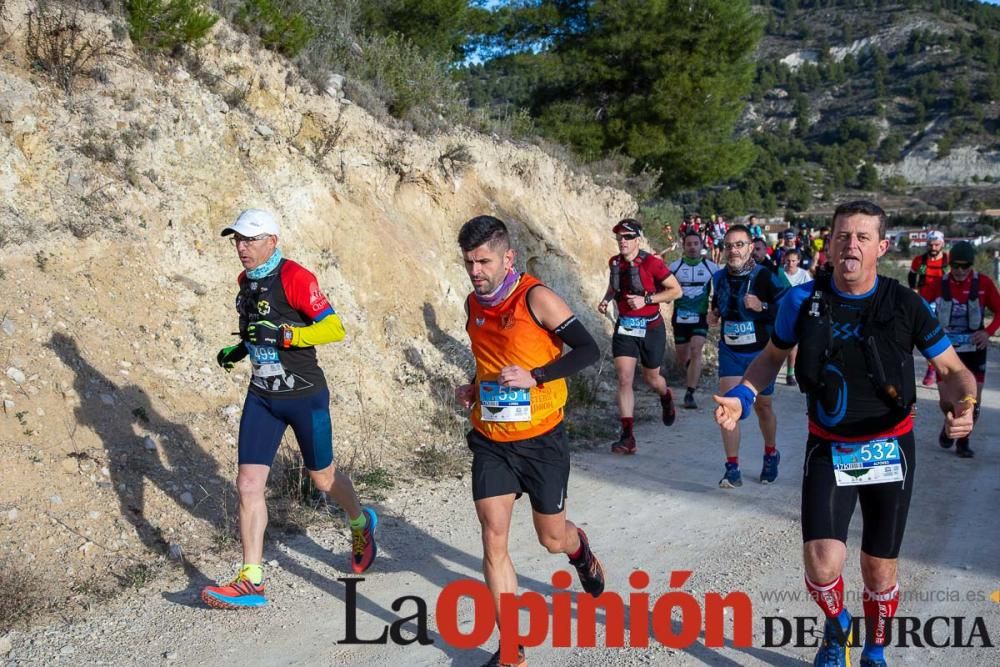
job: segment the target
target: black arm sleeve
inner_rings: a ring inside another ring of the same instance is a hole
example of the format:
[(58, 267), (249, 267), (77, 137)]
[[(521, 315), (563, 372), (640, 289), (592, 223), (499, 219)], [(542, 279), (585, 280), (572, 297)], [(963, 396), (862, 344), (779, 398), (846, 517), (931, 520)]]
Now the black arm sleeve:
[(532, 377), (540, 384), (550, 381), (567, 377), (596, 362), (600, 356), (599, 349), (595, 340), (578, 319), (574, 315), (561, 324), (553, 331), (566, 345), (570, 347), (570, 351), (544, 366), (531, 370)]
[(911, 289), (915, 289), (917, 280), (917, 273), (912, 271), (908, 271), (907, 278), (908, 284)]

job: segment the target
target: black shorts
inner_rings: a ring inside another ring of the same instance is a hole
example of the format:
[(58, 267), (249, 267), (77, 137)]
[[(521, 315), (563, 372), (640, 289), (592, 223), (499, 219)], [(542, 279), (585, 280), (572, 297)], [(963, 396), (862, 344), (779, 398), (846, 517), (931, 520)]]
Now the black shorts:
[(834, 477), (830, 442), (810, 434), (807, 445), (802, 486), (801, 511), (803, 542), (819, 539), (836, 539), (846, 544), (849, 526), (856, 504), (859, 499), (863, 518), (862, 539), (862, 551), (871, 556), (889, 559), (897, 558), (904, 532), (912, 492), (915, 462), (914, 436), (912, 431), (897, 438), (900, 446), (904, 478), (901, 482), (837, 487)]
[(699, 336), (706, 338), (708, 333), (707, 315), (701, 314), (697, 323), (680, 323), (676, 322), (676, 312), (671, 321), (674, 341), (675, 345), (686, 344), (690, 342), (692, 337)]
[(467, 435), (468, 445), (473, 454), (472, 471), (472, 483), (473, 499), (477, 500), (514, 493), (518, 498), (527, 492), (533, 509), (540, 514), (557, 514), (564, 511), (570, 467), (570, 459), (567, 435), (565, 426), (561, 423), (553, 429), (537, 437), (513, 442), (494, 442), (473, 428)]
[(983, 349), (970, 352), (964, 352), (958, 353), (959, 358), (969, 371), (973, 373), (977, 383), (982, 384), (985, 382), (987, 355), (988, 349)]
[(643, 367), (653, 369), (658, 369), (662, 366), (665, 350), (666, 335), (664, 321), (660, 318), (657, 325), (646, 329), (645, 337), (640, 338), (617, 333), (617, 323), (615, 328), (616, 332), (612, 338), (612, 357), (632, 357), (638, 359)]

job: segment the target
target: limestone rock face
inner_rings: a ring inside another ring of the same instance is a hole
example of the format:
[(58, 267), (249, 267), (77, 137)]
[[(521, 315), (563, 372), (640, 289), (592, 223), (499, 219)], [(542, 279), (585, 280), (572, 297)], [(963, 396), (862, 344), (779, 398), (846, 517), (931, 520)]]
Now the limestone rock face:
[[(511, 224), (519, 269), (531, 271), (560, 293), (596, 334), (602, 325), (593, 309), (606, 287), (606, 258), (615, 251), (609, 228), (637, 208), (628, 194), (598, 185), (537, 149), (457, 129), (429, 139), (384, 126), (358, 107), (322, 91), (313, 92), (282, 58), (253, 46), (221, 22), (199, 54), (198, 68), (173, 59), (143, 60), (125, 40), (117, 56), (100, 59), (101, 76), (78, 75), (70, 96), (30, 65), (23, 47), (25, 2), (8, 1), (0, 36), (0, 313), (13, 335), (0, 336), (0, 356), (19, 373), (0, 378), (5, 410), (0, 416), (0, 510), (18, 521), (0, 521), (0, 555), (30, 552), (37, 563), (80, 561), (75, 571), (80, 578), (131, 553), (154, 554), (158, 544), (184, 542), (185, 558), (198, 560), (198, 537), (207, 542), (233, 498), (238, 420), (230, 408), (241, 404), (249, 376), (246, 362), (227, 374), (215, 364), (217, 350), (234, 342), (237, 256), (220, 232), (245, 207), (269, 208), (280, 221), (283, 253), (313, 271), (346, 326), (347, 339), (318, 350), (331, 389), (336, 461), (356, 468), (405, 467), (416, 447), (431, 444), (461, 447), (462, 423), (450, 391), (471, 372), (463, 305), (470, 288), (456, 241), (459, 226), (473, 216), (492, 213)], [(111, 32), (106, 16), (84, 15), (86, 30)], [(78, 552), (80, 535), (96, 547)], [(48, 502), (57, 490), (62, 504)]]

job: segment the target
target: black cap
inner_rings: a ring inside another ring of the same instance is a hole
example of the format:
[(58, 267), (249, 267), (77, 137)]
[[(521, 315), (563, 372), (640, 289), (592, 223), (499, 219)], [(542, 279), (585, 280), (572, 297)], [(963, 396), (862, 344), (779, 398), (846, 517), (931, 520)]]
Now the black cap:
[(637, 220), (628, 218), (622, 220), (615, 225), (612, 230), (614, 234), (623, 233), (633, 233), (641, 235), (642, 233), (642, 225)]

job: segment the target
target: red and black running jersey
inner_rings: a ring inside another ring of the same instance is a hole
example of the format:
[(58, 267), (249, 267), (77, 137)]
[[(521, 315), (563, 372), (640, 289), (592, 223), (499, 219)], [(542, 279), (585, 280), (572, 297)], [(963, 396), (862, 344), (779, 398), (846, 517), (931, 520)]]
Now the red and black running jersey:
[[(244, 271), (238, 276), (239, 291), (236, 301), (241, 336), (245, 337), (248, 324), (267, 320), (278, 326), (285, 324), (300, 327), (319, 321), (335, 312), (319, 287), (316, 277), (309, 271), (294, 261), (283, 259), (272, 273), (262, 279), (250, 279)], [(250, 391), (269, 397), (300, 397), (310, 395), (326, 388), (325, 377), (318, 364), (316, 350), (312, 347), (282, 349), (274, 347), (254, 345), (245, 342), (252, 365)]]

